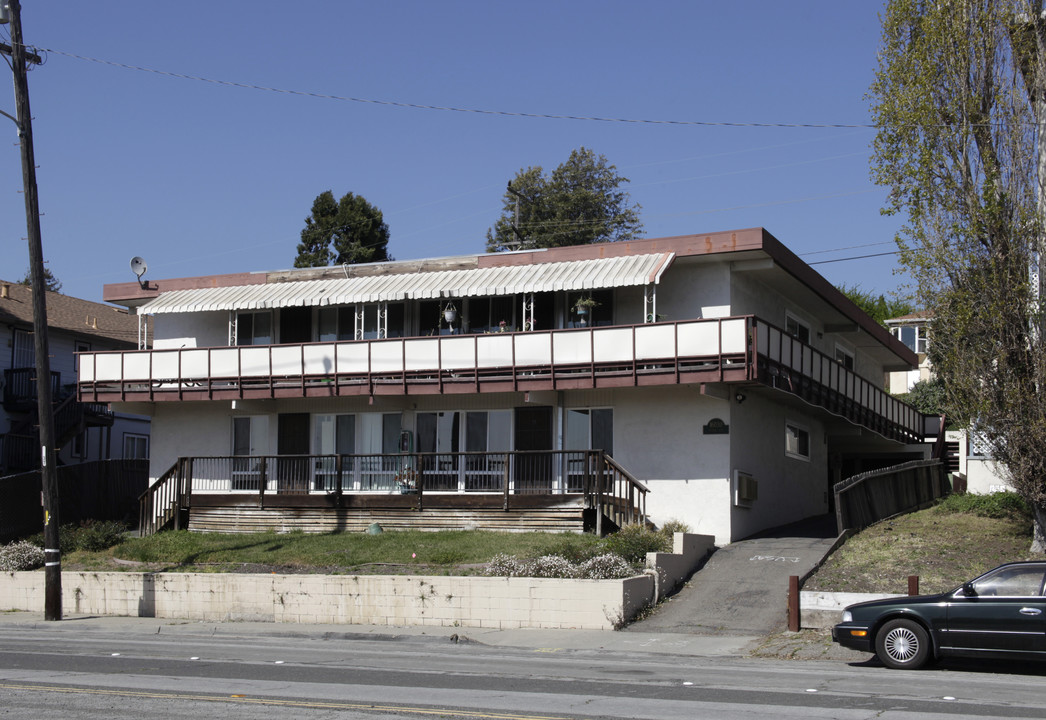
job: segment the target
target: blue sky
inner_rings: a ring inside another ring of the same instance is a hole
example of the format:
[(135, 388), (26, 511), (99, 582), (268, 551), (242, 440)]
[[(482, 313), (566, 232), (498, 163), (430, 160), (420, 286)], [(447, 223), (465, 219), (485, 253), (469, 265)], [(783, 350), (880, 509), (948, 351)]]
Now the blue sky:
[[(875, 66), (882, 3), (809, 0), (728, 2), (533, 0), (527, 3), (469, 0), (356, 2), (242, 0), (177, 2), (22, 0), (26, 44), (53, 50), (29, 75), (45, 257), (67, 294), (100, 301), (103, 284), (134, 280), (127, 263), (136, 254), (148, 260), (148, 279), (289, 268), (314, 197), (324, 190), (359, 193), (382, 210), (391, 232), (389, 251), (399, 260), (484, 251), (485, 232), (499, 216), (505, 183), (520, 169), (537, 164), (550, 171), (580, 145), (604, 154), (630, 182), (631, 199), (641, 205), (645, 236), (666, 236), (763, 226), (810, 263), (891, 252), (902, 219), (879, 215), (886, 192), (869, 181), (870, 128), (736, 127), (546, 119), (406, 108), (202, 82), (72, 57), (77, 56), (171, 73), (318, 95), (517, 113), (676, 121), (860, 125), (869, 123), (867, 92)], [(0, 278), (18, 280), (28, 267), (19, 153), (14, 125), (0, 120)], [(814, 265), (828, 280), (888, 294), (905, 283), (893, 255)], [(0, 94), (0, 109), (14, 113), (12, 94)]]

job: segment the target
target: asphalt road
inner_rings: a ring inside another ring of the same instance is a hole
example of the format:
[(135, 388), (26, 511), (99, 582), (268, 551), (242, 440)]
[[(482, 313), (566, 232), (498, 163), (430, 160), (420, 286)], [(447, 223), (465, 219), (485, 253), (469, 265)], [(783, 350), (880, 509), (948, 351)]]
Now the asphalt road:
[(919, 719), (938, 718), (1046, 718), (1046, 666), (997, 667), (980, 665), (948, 665), (922, 672), (891, 671), (872, 663), (776, 661), (727, 656), (710, 657), (635, 650), (628, 633), (607, 633), (601, 647), (570, 648), (571, 631), (559, 631), (557, 644), (548, 647), (496, 646), (468, 640), (467, 636), (371, 634), (309, 631), (271, 633), (258, 626), (159, 625), (147, 632), (142, 624), (114, 620), (99, 628), (73, 622), (38, 624), (0, 623), (0, 718), (262, 718), (449, 717), (533, 719), (568, 718), (647, 718), (665, 720), (767, 718)]

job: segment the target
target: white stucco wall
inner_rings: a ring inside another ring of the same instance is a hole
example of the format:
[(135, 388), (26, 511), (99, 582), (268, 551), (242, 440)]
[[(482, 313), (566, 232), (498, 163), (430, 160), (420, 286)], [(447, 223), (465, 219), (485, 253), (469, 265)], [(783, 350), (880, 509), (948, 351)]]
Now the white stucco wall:
[[(760, 530), (785, 524), (827, 512), (828, 465), (824, 425), (806, 412), (799, 403), (789, 406), (774, 401), (767, 394), (747, 391), (743, 404), (732, 403), (730, 440), (732, 464), (731, 472), (736, 469), (752, 474), (758, 482), (758, 497), (748, 508), (730, 506), (732, 540), (743, 538)], [(804, 460), (785, 455), (785, 430), (786, 422), (796, 423), (806, 429), (810, 436), (810, 459)]]

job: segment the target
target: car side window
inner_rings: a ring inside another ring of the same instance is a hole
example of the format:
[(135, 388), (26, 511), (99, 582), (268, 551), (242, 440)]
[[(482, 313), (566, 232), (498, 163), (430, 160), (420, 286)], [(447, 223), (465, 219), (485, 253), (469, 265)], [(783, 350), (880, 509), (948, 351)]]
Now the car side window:
[(1001, 596), (1012, 597), (1041, 595), (1044, 568), (1040, 567), (1015, 566), (1002, 568), (975, 581), (973, 587), (977, 596)]

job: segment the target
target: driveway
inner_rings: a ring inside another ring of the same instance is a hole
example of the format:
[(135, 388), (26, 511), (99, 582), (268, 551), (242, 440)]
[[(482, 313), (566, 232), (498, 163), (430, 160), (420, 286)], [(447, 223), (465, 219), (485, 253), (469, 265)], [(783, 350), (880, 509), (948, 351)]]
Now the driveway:
[(805, 574), (821, 560), (835, 541), (836, 532), (834, 515), (825, 515), (767, 531), (716, 550), (704, 565), (680, 591), (657, 607), (649, 616), (626, 627), (624, 631), (680, 633), (702, 635), (741, 636), (763, 636), (783, 629), (787, 623), (787, 593), (789, 576)]

